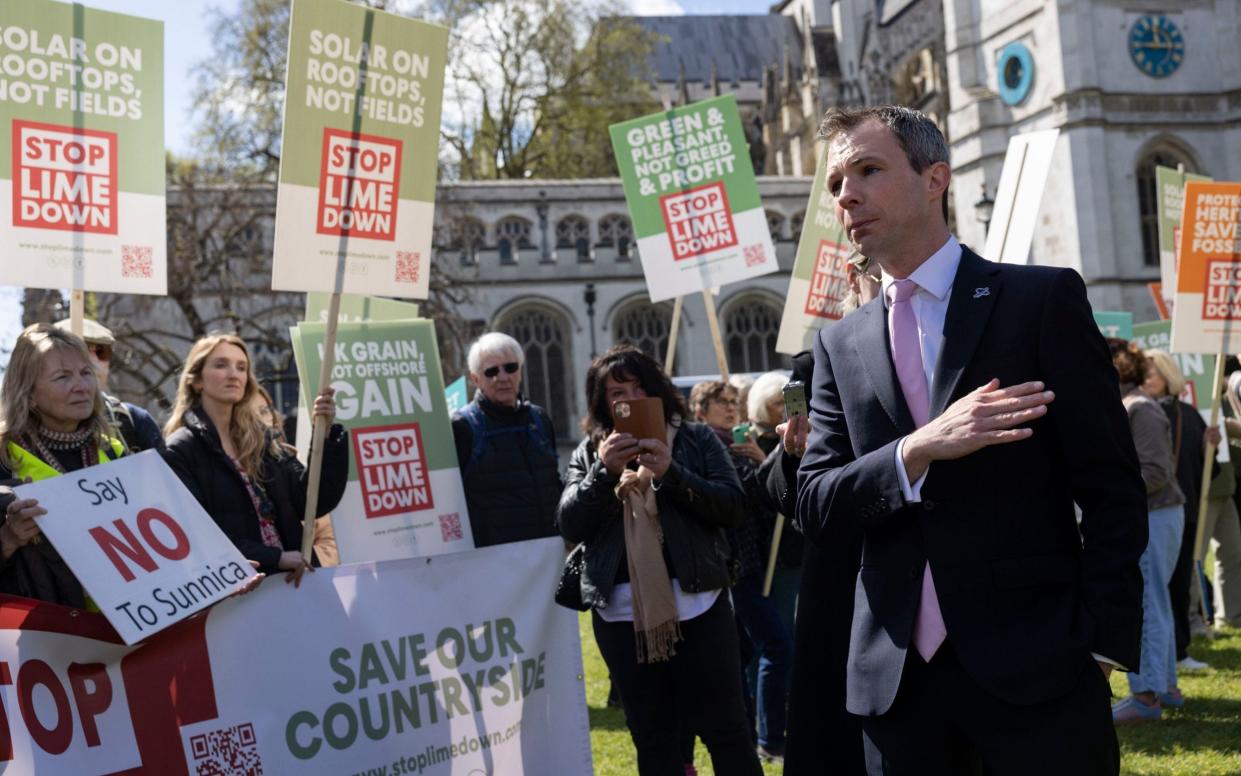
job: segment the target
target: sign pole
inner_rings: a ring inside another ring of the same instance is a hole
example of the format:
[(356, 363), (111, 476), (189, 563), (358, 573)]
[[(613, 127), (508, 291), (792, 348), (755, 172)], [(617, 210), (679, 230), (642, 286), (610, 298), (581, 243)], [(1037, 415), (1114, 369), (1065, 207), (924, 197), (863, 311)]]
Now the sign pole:
[[(1194, 543), (1193, 557), (1199, 582), (1203, 609), (1208, 625), (1213, 618), (1204, 570), (1205, 548), (1205, 532), (1206, 516), (1209, 505), (1209, 493), (1212, 469), (1216, 453), (1216, 444), (1208, 443), (1204, 463), (1198, 510), (1198, 519)], [(1209, 428), (1218, 427), (1221, 384), (1226, 353), (1217, 353), (1212, 386), (1212, 396)]]
[[(298, 580), (306, 568), (310, 566), (312, 557), (324, 447), (328, 426), (327, 418), (313, 414), (313, 402), (311, 409), (313, 421), (312, 439), (307, 462), (308, 478), (301, 550), (304, 563), (303, 567), (294, 573)], [(320, 366), (318, 388), (320, 392), (329, 385), (334, 367), (334, 357), (341, 298), (343, 290), (349, 240), (349, 230), (341, 229), (333, 290), (329, 302), (323, 353)], [(368, 48), (372, 43), (375, 18), (374, 12), (368, 10), (364, 18), (362, 41)], [(354, 112), (351, 137), (356, 138), (361, 134), (362, 112)], [(359, 79), (355, 94), (355, 105), (361, 105), (366, 91), (366, 81)], [(351, 181), (356, 174), (358, 161), (355, 155), (348, 163), (348, 176)]]
[[(308, 460), (308, 480), (301, 551), (306, 563), (310, 563), (318, 508), (318, 495), (320, 486), (323, 452), (329, 422), (324, 416), (314, 415), (312, 437)], [(329, 384), (334, 366), (334, 355), (341, 295), (340, 291), (334, 291), (330, 297), (323, 352), (320, 366), (318, 385), (320, 391)], [(338, 272), (338, 289), (343, 273), (344, 259), (342, 255)]]
[(785, 522), (785, 516), (781, 513), (777, 513), (769, 555), (762, 593), (763, 597), (769, 597), (771, 588), (773, 581), (777, 558), (778, 551), (782, 537), (783, 530)]
[(670, 378), (674, 373), (676, 348), (677, 347), (679, 330), (684, 300), (683, 296), (677, 296), (674, 303), (670, 327), (669, 337), (665, 359), (665, 372)]
[(730, 376), (716, 309), (711, 289), (704, 289), (702, 293), (709, 327), (716, 355), (721, 380), (725, 382), (729, 381)]

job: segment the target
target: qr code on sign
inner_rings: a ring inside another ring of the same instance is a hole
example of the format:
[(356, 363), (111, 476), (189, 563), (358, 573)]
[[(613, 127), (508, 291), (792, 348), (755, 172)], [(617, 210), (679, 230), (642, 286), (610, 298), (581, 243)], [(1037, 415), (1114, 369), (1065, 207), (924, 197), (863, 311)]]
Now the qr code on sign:
[(442, 537), (442, 541), (446, 542), (462, 540), (463, 536), (459, 513), (451, 513), (439, 516)]
[(744, 251), (745, 267), (751, 267), (763, 264), (766, 260), (765, 252), (762, 244), (755, 244), (744, 247)]
[(194, 760), (195, 776), (262, 776), (263, 771), (253, 724), (247, 723), (240, 725), (190, 737), (191, 754)]
[(148, 246), (122, 245), (122, 277), (131, 278), (149, 278), (153, 277), (152, 256), (152, 248)]
[(420, 263), (420, 252), (398, 251), (396, 263), (396, 282), (411, 283), (419, 283)]

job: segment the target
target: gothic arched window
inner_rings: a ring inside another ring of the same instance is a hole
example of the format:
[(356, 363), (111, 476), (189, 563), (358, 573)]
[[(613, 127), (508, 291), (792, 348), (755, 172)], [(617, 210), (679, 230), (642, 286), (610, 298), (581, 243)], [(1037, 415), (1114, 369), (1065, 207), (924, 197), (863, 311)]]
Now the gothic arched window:
[(573, 250), (578, 261), (587, 262), (591, 260), (589, 235), (590, 231), (587, 219), (579, 215), (567, 215), (556, 223), (556, 246), (558, 250), (563, 249)]
[(446, 251), (459, 253), (459, 260), (462, 265), (474, 265), (478, 263), (479, 254), (485, 243), (485, 225), (478, 219), (467, 215), (453, 219), (438, 230), (442, 246)]
[(627, 216), (618, 214), (611, 214), (602, 218), (599, 223), (599, 246), (604, 247), (615, 247), (619, 259), (629, 259), (631, 255), (631, 248), (633, 241), (633, 235), (631, 222)]
[(1143, 263), (1147, 266), (1160, 266), (1160, 250), (1158, 228), (1158, 195), (1156, 177), (1156, 166), (1175, 168), (1179, 165), (1183, 165), (1186, 172), (1195, 172), (1193, 164), (1187, 155), (1167, 145), (1160, 145), (1146, 153), (1139, 161), (1136, 168), (1136, 173), (1143, 252)]
[(533, 248), (530, 238), (532, 225), (529, 220), (516, 216), (507, 216), (499, 221), (496, 226), (497, 244), (500, 261), (505, 264), (512, 264), (517, 262), (519, 250)]
[(553, 421), (558, 436), (565, 437), (572, 434), (572, 387), (574, 383), (569, 373), (571, 350), (570, 323), (562, 313), (543, 305), (527, 304), (505, 314), (497, 323), (496, 328), (517, 340), (522, 346), (525, 356), (523, 390), (529, 400), (545, 409)]
[(672, 312), (667, 304), (653, 304), (645, 300), (640, 300), (625, 306), (614, 315), (612, 325), (613, 340), (615, 344), (629, 344), (635, 346), (661, 364), (665, 363), (669, 340)]
[(773, 303), (758, 295), (748, 295), (728, 305), (722, 317), (723, 337), (728, 356), (730, 369), (735, 372), (764, 372), (789, 366), (791, 360), (775, 351), (782, 311)]

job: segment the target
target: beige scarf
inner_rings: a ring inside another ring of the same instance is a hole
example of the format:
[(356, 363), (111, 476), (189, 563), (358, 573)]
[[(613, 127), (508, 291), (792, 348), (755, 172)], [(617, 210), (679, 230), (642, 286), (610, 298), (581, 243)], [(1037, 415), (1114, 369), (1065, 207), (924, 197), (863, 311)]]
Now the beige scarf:
[[(625, 470), (614, 492), (624, 505), (624, 535), (632, 594), (637, 662), (644, 663), (667, 661), (675, 654), (674, 645), (681, 637), (676, 599), (663, 557), (663, 535), (657, 508), (656, 494), (652, 486), (653, 472), (641, 466), (637, 471)], [(677, 428), (668, 426), (668, 446), (671, 450)]]

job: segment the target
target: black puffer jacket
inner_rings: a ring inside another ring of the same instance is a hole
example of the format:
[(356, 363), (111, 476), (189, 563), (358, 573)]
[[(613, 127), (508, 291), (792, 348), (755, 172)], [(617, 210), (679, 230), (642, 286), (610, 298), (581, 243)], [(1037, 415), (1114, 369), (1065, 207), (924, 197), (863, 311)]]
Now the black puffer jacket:
[[(189, 409), (183, 417), (184, 425), (168, 438), (165, 460), (203, 507), (248, 560), (257, 560), (263, 573), (276, 573), (281, 550), (262, 543), (257, 514), (244, 484), (221, 445), (218, 432), (205, 413)], [(263, 459), (261, 482), (273, 506), (273, 518), (284, 548), (290, 551), (300, 551), (308, 476), (300, 462), (292, 454), (277, 458), (268, 454)], [(320, 517), (334, 509), (343, 495), (348, 475), (347, 434), (341, 425), (331, 426), (325, 445), (317, 513)]]
[[(723, 529), (738, 525), (744, 517), (742, 490), (727, 450), (707, 425), (683, 422), (674, 440), (670, 467), (659, 484), (656, 500), (671, 572), (685, 592), (702, 592), (730, 586), (729, 548)], [(583, 440), (572, 454), (557, 516), (561, 536), (570, 541), (586, 543), (582, 585), (582, 601), (594, 607), (606, 607), (625, 555), (621, 503), (613, 492), (619, 480), (604, 468), (590, 439)]]

